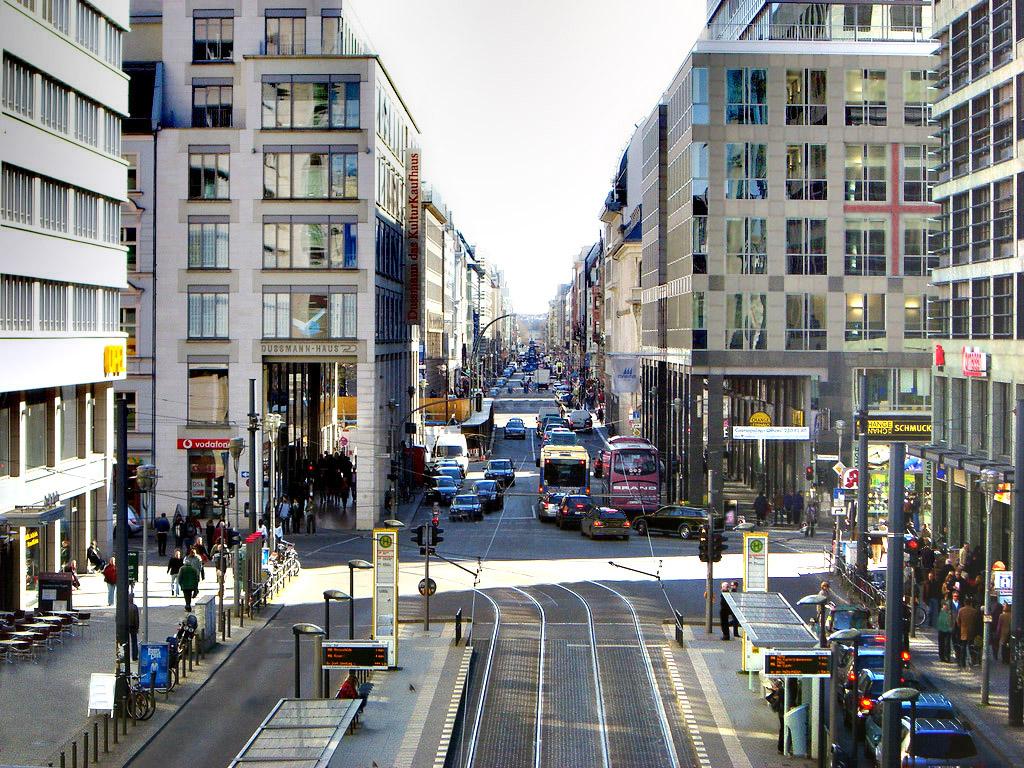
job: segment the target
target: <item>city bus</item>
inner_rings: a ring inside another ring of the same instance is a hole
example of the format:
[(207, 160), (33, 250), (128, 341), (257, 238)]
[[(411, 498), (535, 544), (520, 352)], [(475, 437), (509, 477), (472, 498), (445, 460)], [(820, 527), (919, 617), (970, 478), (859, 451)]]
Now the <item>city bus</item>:
[(590, 458), (586, 448), (580, 445), (551, 445), (542, 447), (539, 460), (540, 473), (538, 489), (538, 512), (541, 517), (553, 517), (563, 495), (568, 493), (583, 494), (590, 494)]
[(637, 515), (655, 511), (660, 505), (661, 464), (658, 451), (650, 441), (639, 437), (622, 436), (609, 439), (609, 448), (605, 453), (602, 464), (608, 495), (608, 505), (625, 513), (631, 518)]

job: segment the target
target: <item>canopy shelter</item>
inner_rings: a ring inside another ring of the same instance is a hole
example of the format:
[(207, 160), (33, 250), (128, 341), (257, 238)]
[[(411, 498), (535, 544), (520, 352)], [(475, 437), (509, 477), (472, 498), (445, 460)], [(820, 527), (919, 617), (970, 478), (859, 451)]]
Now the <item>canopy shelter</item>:
[(294, 768), (327, 768), (360, 705), (359, 699), (281, 699), (232, 762), (229, 768), (267, 768), (282, 766)]
[(818, 638), (781, 593), (773, 592), (726, 592), (721, 595), (728, 603), (746, 635), (748, 643), (761, 648), (782, 649), (799, 649), (816, 647)]

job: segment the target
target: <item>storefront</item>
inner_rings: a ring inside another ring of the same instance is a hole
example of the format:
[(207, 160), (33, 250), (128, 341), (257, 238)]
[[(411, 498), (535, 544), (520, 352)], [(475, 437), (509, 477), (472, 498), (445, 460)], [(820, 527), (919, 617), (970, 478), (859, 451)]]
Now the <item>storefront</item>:
[[(882, 519), (888, 518), (890, 458), (890, 444), (894, 442), (917, 443), (928, 443), (931, 438), (931, 417), (929, 413), (912, 412), (908, 413), (871, 413), (867, 423), (869, 488), (868, 493), (868, 528), (876, 528)], [(933, 496), (932, 481), (933, 473), (929, 463), (920, 456), (907, 454), (904, 465), (904, 506), (908, 523), (912, 522), (918, 529), (925, 524), (932, 526), (932, 514)], [(855, 442), (855, 461), (857, 446)]]
[(66, 505), (51, 502), (37, 507), (18, 507), (10, 511), (0, 514), (0, 583), (6, 585), (0, 589), (0, 610), (12, 610), (29, 607), (35, 600), (40, 574), (59, 570), (61, 566), (61, 525), (66, 516)]
[(223, 514), (228, 503), (229, 482), (234, 483), (233, 475), (229, 480), (230, 446), (230, 438), (182, 438), (177, 441), (177, 450), (184, 451), (187, 465), (188, 513), (191, 517), (202, 518), (219, 517)]

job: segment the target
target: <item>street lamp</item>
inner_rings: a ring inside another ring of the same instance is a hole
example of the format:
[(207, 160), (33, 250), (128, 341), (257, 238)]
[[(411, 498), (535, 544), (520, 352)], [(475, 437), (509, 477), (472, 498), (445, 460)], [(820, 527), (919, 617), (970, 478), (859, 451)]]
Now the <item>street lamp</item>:
[(269, 499), (268, 512), (268, 544), (270, 552), (276, 552), (276, 515), (275, 508), (277, 497), (275, 455), (276, 445), (283, 419), (279, 413), (267, 413), (264, 418), (264, 431), (270, 435), (270, 451), (268, 495)]
[(981, 474), (979, 482), (984, 495), (986, 510), (985, 558), (984, 573), (984, 593), (982, 655), (981, 703), (986, 706), (989, 702), (989, 685), (991, 654), (989, 643), (992, 623), (991, 596), (993, 529), (992, 510), (994, 502), (994, 495), (997, 491), (1002, 478), (998, 470), (986, 469)]
[(354, 639), (354, 622), (355, 618), (354, 599), (354, 574), (355, 570), (364, 570), (373, 569), (373, 565), (365, 560), (358, 559), (348, 560), (348, 565), (350, 572), (350, 597), (349, 601), (350, 611), (349, 633), (350, 639)]
[[(817, 607), (818, 613), (819, 644), (822, 649), (827, 647), (825, 620), (826, 605), (829, 598), (823, 591), (815, 594), (804, 596), (797, 601), (797, 605), (813, 605)], [(825, 732), (823, 710), (826, 695), (825, 690), (824, 678), (818, 678), (818, 709), (817, 728), (818, 762), (819, 768), (825, 768), (825, 753), (824, 742)]]
[(143, 610), (143, 643), (149, 643), (148, 600), (148, 535), (149, 519), (155, 510), (155, 489), (157, 484), (158, 476), (156, 465), (146, 464), (137, 467), (136, 474), (137, 484), (148, 507), (142, 516), (143, 537), (142, 554)]
[(400, 529), (405, 527), (405, 523), (400, 520), (396, 519), (388, 519), (383, 521), (382, 521), (384, 526), (390, 528)]
[(843, 444), (842, 440), (844, 431), (847, 423), (842, 419), (838, 419), (834, 422), (834, 426), (838, 439), (838, 445), (837, 449), (838, 459), (841, 463), (842, 459), (842, 450)]
[[(844, 685), (846, 681), (837, 681), (838, 665), (838, 650), (841, 644), (851, 644), (853, 653), (851, 668), (856, 676), (858, 651), (862, 634), (861, 629), (851, 628), (837, 631), (828, 636), (827, 640), (832, 648), (832, 657), (831, 682), (833, 686)], [(829, 720), (833, 743), (835, 738), (835, 731), (841, 716), (838, 710), (838, 687), (830, 694), (830, 716)], [(859, 765), (859, 751), (857, 747), (857, 724), (860, 718), (854, 718), (852, 728), (852, 739), (849, 756), (853, 761), (854, 768)]]
[[(329, 589), (323, 591), (324, 603), (324, 635), (325, 639), (330, 639), (330, 614), (329, 607), (332, 600), (340, 602), (346, 600), (351, 601), (351, 596), (337, 589)], [(323, 693), (326, 698), (330, 689), (330, 669), (323, 669)]]
[[(678, 443), (677, 436), (678, 438), (678, 426), (683, 406), (683, 401), (678, 397), (674, 397), (670, 403), (673, 419), (670, 421), (668, 433), (668, 469), (667, 490), (673, 496), (678, 498), (676, 491), (676, 476), (678, 473), (678, 467), (673, 467), (674, 447), (674, 443)], [(673, 503), (673, 499), (669, 498), (669, 503)]]
[[(236, 479), (235, 486), (235, 529), (239, 529), (239, 514), (238, 507), (240, 490), (239, 483), (239, 459), (245, 447), (245, 440), (240, 437), (236, 437), (229, 440), (229, 452), (232, 459)], [(248, 481), (253, 482), (252, 477)], [(254, 513), (253, 509), (250, 513)]]
[(297, 699), (301, 698), (300, 655), (300, 637), (303, 635), (318, 636), (322, 637), (326, 632), (317, 625), (308, 623), (299, 623), (292, 626), (295, 644), (294, 659), (294, 697)]
[[(920, 691), (914, 688), (906, 687), (898, 687), (883, 692), (879, 697), (879, 701), (884, 702), (894, 701), (898, 703), (899, 711), (899, 719), (902, 719), (902, 710), (903, 702), (910, 702), (910, 722), (908, 752), (908, 757), (912, 766), (914, 762), (915, 749), (916, 713), (916, 703), (920, 695)], [(887, 761), (891, 764), (900, 762), (898, 758), (894, 761), (893, 756), (887, 756)]]

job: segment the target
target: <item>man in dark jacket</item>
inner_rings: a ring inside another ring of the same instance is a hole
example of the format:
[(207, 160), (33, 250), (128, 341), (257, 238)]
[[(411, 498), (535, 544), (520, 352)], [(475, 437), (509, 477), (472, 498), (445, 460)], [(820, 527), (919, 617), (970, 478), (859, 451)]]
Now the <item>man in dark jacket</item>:
[(162, 513), (155, 523), (155, 528), (158, 547), (158, 556), (162, 557), (166, 556), (166, 552), (168, 536), (171, 527), (170, 522), (167, 518), (166, 513)]
[(734, 621), (734, 615), (732, 610), (725, 598), (725, 595), (730, 592), (730, 583), (724, 580), (721, 585), (721, 589), (719, 609), (720, 627), (723, 636), (721, 640), (730, 640), (731, 636), (730, 632)]
[(138, 649), (138, 635), (140, 620), (140, 613), (138, 608), (134, 602), (134, 597), (129, 595), (128, 616), (128, 625), (130, 641), (131, 657), (131, 661), (137, 661), (139, 656)]
[(757, 525), (763, 525), (767, 518), (768, 510), (768, 501), (764, 493), (760, 492), (754, 500), (753, 505)]

